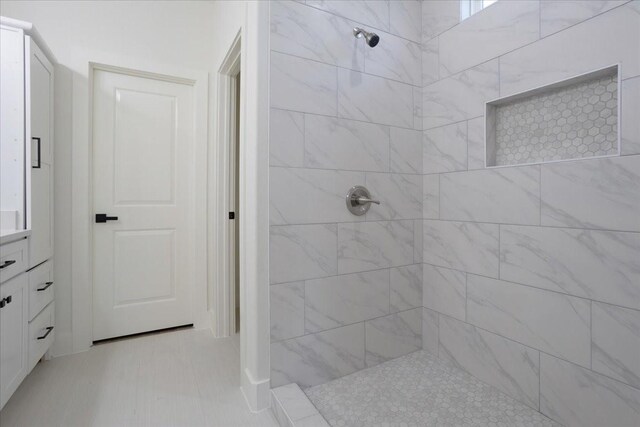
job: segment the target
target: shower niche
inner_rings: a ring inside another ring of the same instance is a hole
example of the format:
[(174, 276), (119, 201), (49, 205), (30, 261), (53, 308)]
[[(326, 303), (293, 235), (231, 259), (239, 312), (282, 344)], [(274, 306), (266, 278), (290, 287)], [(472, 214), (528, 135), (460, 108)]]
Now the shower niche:
[(485, 159), (487, 167), (544, 163), (585, 158), (619, 155), (619, 117), (620, 105), (618, 64), (538, 88), (488, 102), (485, 114)]

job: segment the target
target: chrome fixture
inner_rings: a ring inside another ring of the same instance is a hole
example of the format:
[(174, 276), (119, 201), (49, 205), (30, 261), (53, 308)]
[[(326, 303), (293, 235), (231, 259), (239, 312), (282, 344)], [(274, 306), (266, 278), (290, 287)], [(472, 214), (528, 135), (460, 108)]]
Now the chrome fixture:
[(353, 28), (353, 33), (356, 38), (360, 38), (364, 37), (367, 44), (369, 46), (372, 48), (376, 46), (379, 42), (379, 37), (377, 34), (370, 32), (358, 27)]
[(353, 186), (348, 192), (346, 199), (346, 204), (349, 211), (353, 214), (359, 216), (364, 215), (369, 209), (372, 203), (380, 205), (380, 201), (372, 199), (372, 197), (368, 189), (363, 186)]

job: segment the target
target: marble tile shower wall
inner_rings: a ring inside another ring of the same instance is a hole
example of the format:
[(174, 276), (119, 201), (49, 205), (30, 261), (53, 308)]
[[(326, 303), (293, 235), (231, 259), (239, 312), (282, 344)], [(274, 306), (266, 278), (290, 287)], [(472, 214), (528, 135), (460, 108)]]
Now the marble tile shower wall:
[[(421, 3), (417, 1), (309, 1), (303, 2), (271, 1), (270, 224), (271, 387), (294, 382), (303, 387), (319, 384), (422, 348), (422, 140), (420, 108), (422, 104), (421, 39)], [(354, 216), (347, 211), (344, 198), (351, 185), (365, 185), (383, 204), (372, 208), (365, 216)], [(382, 39), (374, 50), (353, 37), (352, 30), (357, 25), (376, 32)]]
[[(460, 23), (458, 1), (423, 1), (422, 61), (423, 91), (423, 346), (435, 353), (566, 426), (640, 426), (640, 119), (640, 1), (500, 1)], [(486, 169), (484, 162), (484, 102), (615, 64), (621, 64), (621, 156), (599, 159), (583, 159), (560, 163)]]

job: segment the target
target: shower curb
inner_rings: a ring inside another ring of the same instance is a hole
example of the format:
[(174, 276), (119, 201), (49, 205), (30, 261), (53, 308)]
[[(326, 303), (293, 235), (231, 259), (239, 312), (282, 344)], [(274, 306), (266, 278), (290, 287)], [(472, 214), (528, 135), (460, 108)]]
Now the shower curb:
[(328, 423), (309, 399), (296, 383), (292, 383), (287, 385), (278, 387), (271, 390), (271, 411), (281, 427), (329, 427)]

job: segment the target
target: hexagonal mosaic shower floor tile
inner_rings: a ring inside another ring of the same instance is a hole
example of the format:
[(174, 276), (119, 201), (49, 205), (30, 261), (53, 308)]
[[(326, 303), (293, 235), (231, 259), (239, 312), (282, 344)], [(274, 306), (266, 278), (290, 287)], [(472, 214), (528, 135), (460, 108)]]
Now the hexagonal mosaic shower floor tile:
[(505, 426), (554, 426), (558, 425), (540, 413), (518, 402), (463, 371), (447, 364), (426, 351), (419, 351), (318, 386), (310, 387), (304, 391), (327, 421), (334, 427), (419, 426)]

